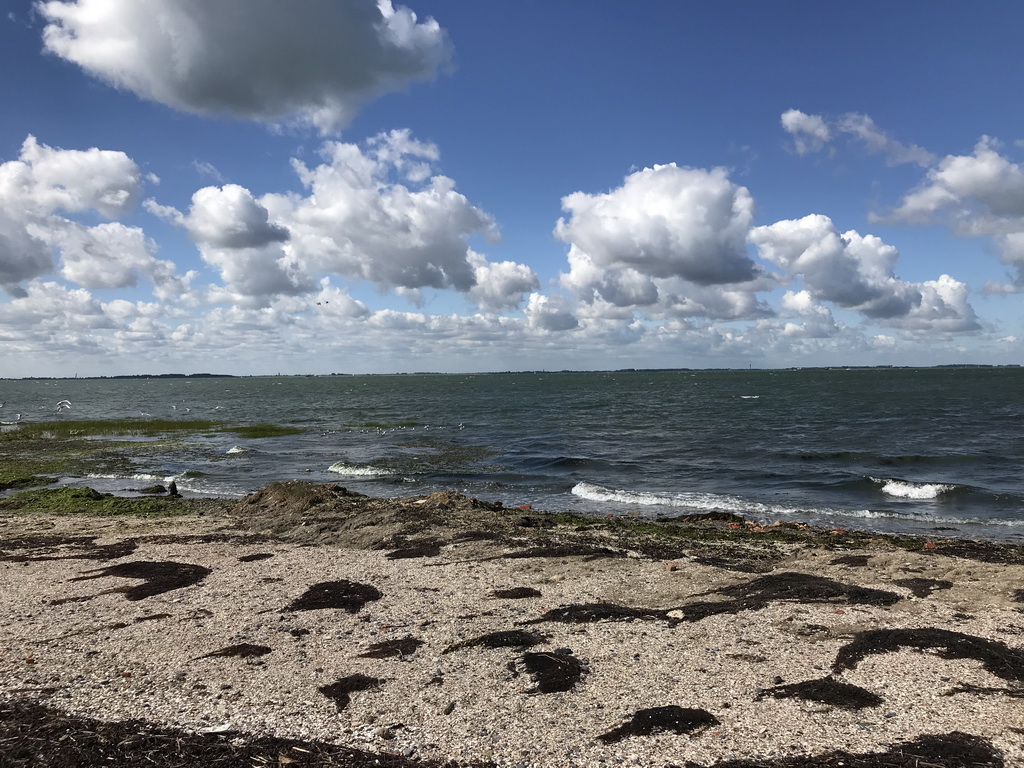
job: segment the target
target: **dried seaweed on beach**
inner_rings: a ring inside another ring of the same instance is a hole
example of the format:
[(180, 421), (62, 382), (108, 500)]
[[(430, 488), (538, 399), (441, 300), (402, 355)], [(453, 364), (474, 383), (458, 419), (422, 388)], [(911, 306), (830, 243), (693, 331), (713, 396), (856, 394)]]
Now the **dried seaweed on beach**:
[(285, 609), (291, 611), (303, 611), (329, 609), (339, 609), (356, 614), (368, 602), (380, 599), (383, 595), (373, 586), (346, 580), (324, 582), (312, 585)]
[(197, 659), (214, 658), (227, 658), (231, 657), (244, 658), (254, 658), (269, 654), (272, 650), (270, 647), (262, 645), (246, 643), (241, 643), (226, 647), (199, 657)]
[(507, 631), (499, 631), (490, 633), (451, 645), (441, 652), (445, 654), (469, 647), (478, 647), (495, 648), (510, 647), (524, 649), (544, 642), (548, 639), (545, 634), (522, 630), (509, 630)]
[(407, 559), (438, 556), (441, 551), (442, 542), (435, 540), (427, 540), (418, 542), (411, 543), (407, 546), (390, 551), (385, 555), (386, 559), (392, 560), (401, 559)]
[[(784, 758), (728, 760), (714, 763), (706, 768), (1006, 768), (1001, 752), (985, 739), (960, 732), (954, 732), (947, 734), (923, 735), (914, 740), (894, 745), (886, 752), (870, 753), (853, 753), (838, 751), (820, 755), (788, 757)], [(688, 762), (684, 768), (703, 768)]]
[(501, 599), (522, 599), (543, 596), (540, 591), (531, 587), (514, 587), (515, 588), (493, 590), (490, 597)]
[(189, 766), (214, 766), (218, 768), (251, 768), (255, 766), (288, 765), (298, 768), (435, 768), (438, 763), (417, 760), (390, 753), (377, 753), (320, 742), (269, 737), (239, 738), (237, 733), (197, 733), (137, 720), (108, 722), (69, 715), (34, 702), (18, 700), (0, 703), (0, 764), (7, 768), (79, 768), (83, 766), (182, 768)]
[(573, 604), (549, 610), (538, 618), (524, 623), (531, 624), (546, 622), (575, 623), (590, 623), (602, 621), (664, 620), (673, 626), (677, 621), (668, 616), (669, 610), (636, 608), (609, 603), (591, 603), (589, 604)]
[(516, 675), (526, 672), (534, 682), (534, 687), (525, 691), (529, 694), (541, 694), (567, 691), (572, 689), (582, 676), (584, 669), (583, 663), (573, 655), (571, 649), (561, 649), (554, 652), (529, 652), (508, 663), (508, 669)]
[(412, 655), (417, 649), (423, 645), (423, 641), (413, 637), (408, 637), (384, 641), (370, 645), (366, 652), (358, 654), (358, 658), (368, 658), (379, 659), (397, 657), (403, 660)]
[(381, 679), (359, 674), (355, 674), (339, 679), (331, 684), (323, 686), (318, 689), (322, 694), (335, 701), (339, 712), (347, 707), (351, 700), (350, 694), (356, 692), (363, 691), (378, 687), (387, 681)]
[(936, 649), (939, 657), (947, 659), (974, 659), (980, 662), (987, 671), (1008, 681), (1024, 682), (1024, 651), (1011, 648), (1004, 643), (953, 631), (933, 628), (916, 629), (884, 629), (865, 631), (855, 635), (854, 640), (839, 649), (832, 669), (839, 671), (855, 668), (859, 662), (870, 655), (895, 652), (907, 648), (919, 650)]
[(909, 589), (917, 598), (925, 598), (931, 595), (934, 591), (950, 589), (955, 585), (952, 582), (945, 580), (930, 579), (917, 577), (918, 578), (911, 578), (894, 580), (893, 584)]
[(699, 729), (721, 723), (718, 719), (704, 709), (694, 708), (685, 708), (673, 705), (637, 710), (628, 722), (596, 737), (601, 743), (612, 744), (631, 736), (645, 736), (663, 732), (682, 734), (690, 733)]
[(127, 600), (136, 601), (174, 590), (197, 584), (213, 571), (209, 568), (193, 564), (168, 561), (136, 561), (122, 563), (89, 572), (70, 581), (79, 581), (111, 577), (139, 579), (144, 581), (140, 584), (110, 589), (98, 594), (123, 593)]
[(585, 562), (602, 558), (619, 558), (625, 556), (625, 552), (605, 547), (579, 544), (545, 544), (501, 555), (502, 559), (554, 558), (577, 557), (583, 557)]
[(237, 558), (238, 562), (253, 562), (273, 558), (275, 554), (271, 553), (256, 553), (248, 555), (242, 555)]
[(844, 604), (893, 605), (902, 598), (894, 592), (851, 585), (823, 577), (795, 572), (785, 572), (761, 577), (752, 581), (714, 590), (705, 594), (720, 594), (732, 599), (727, 600), (692, 603), (679, 608), (685, 621), (698, 621), (711, 616), (724, 613), (735, 613), (745, 610), (760, 610), (775, 602), (825, 603)]
[(767, 696), (775, 698), (793, 698), (824, 703), (847, 709), (857, 709), (878, 706), (884, 703), (884, 699), (876, 694), (858, 686), (837, 681), (830, 677), (826, 677), (785, 685), (780, 685), (760, 691), (755, 700), (761, 700)]
[(15, 562), (28, 562), (81, 559), (86, 560), (110, 560), (130, 556), (138, 547), (138, 542), (131, 538), (107, 544), (97, 544), (98, 536), (62, 536), (50, 535), (5, 539), (0, 547), (0, 561)]

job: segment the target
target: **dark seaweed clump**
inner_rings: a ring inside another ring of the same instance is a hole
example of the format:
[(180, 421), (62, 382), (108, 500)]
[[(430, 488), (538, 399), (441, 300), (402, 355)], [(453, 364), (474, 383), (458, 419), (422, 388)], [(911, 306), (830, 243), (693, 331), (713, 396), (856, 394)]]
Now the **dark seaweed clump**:
[(271, 553), (255, 553), (253, 554), (240, 556), (236, 559), (240, 562), (253, 562), (273, 558), (275, 554)]
[(879, 695), (858, 686), (837, 681), (830, 677), (826, 677), (807, 681), (765, 689), (758, 694), (757, 701), (769, 696), (776, 698), (795, 698), (824, 703), (847, 709), (858, 709), (880, 705), (885, 701)]
[(829, 563), (835, 565), (844, 565), (848, 567), (855, 567), (857, 568), (866, 567), (871, 556), (869, 555), (844, 555), (833, 558)]
[(110, 577), (130, 578), (143, 580), (142, 584), (111, 589), (99, 594), (123, 593), (126, 599), (135, 601), (196, 584), (212, 572), (210, 569), (199, 565), (169, 561), (136, 561), (115, 565), (89, 572), (85, 575), (70, 580), (78, 581)]
[(306, 592), (286, 608), (291, 611), (302, 611), (328, 609), (339, 609), (356, 614), (368, 602), (380, 599), (383, 595), (373, 586), (346, 580), (317, 583), (308, 588)]
[(389, 552), (385, 555), (386, 559), (392, 560), (401, 559), (406, 559), (438, 556), (441, 551), (441, 542), (434, 540), (428, 540), (411, 544), (407, 547), (400, 548)]
[(578, 623), (590, 623), (604, 620), (613, 621), (654, 620), (663, 620), (673, 625), (677, 622), (668, 616), (668, 610), (635, 608), (608, 603), (592, 603), (590, 604), (573, 604), (549, 610), (537, 619), (525, 623), (531, 624), (545, 622)]
[(1011, 648), (1003, 643), (954, 631), (932, 628), (916, 629), (881, 629), (858, 633), (852, 642), (842, 647), (837, 654), (833, 667), (837, 671), (855, 668), (860, 661), (870, 655), (894, 652), (906, 648), (921, 650), (936, 649), (940, 658), (953, 659), (971, 658), (979, 661), (987, 671), (1008, 681), (1024, 682), (1024, 651)]
[(925, 598), (931, 595), (934, 591), (950, 589), (954, 586), (953, 583), (947, 580), (941, 580), (922, 578), (906, 578), (892, 581), (895, 585), (907, 588), (917, 597), (921, 598)]
[(596, 738), (607, 745), (631, 736), (645, 736), (660, 732), (670, 732), (680, 734), (690, 733), (701, 728), (719, 724), (720, 721), (704, 709), (687, 708), (672, 705), (638, 710), (628, 722), (600, 735)]
[(515, 675), (522, 673), (529, 674), (534, 683), (534, 687), (526, 691), (527, 694), (562, 692), (571, 690), (582, 676), (584, 667), (581, 661), (575, 657), (569, 649), (564, 649), (564, 652), (529, 652), (509, 663), (508, 668)]
[(540, 591), (531, 587), (516, 587), (514, 588), (494, 590), (491, 594), (492, 597), (502, 599), (522, 599), (543, 596)]
[(576, 544), (568, 544), (564, 545), (553, 544), (534, 547), (509, 553), (502, 556), (503, 559), (553, 558), (576, 557), (583, 557), (585, 562), (602, 558), (617, 558), (626, 556), (624, 552), (604, 547)]
[(685, 621), (698, 621), (710, 616), (726, 613), (734, 613), (744, 610), (760, 610), (775, 602), (829, 603), (846, 604), (891, 605), (901, 600), (899, 595), (893, 592), (845, 584), (827, 578), (795, 572), (786, 572), (778, 574), (771, 574), (746, 582), (704, 594), (721, 594), (732, 599), (727, 600), (692, 603), (681, 608)]
[(408, 637), (380, 642), (371, 645), (368, 650), (358, 655), (358, 657), (379, 659), (397, 657), (403, 660), (414, 653), (419, 647), (423, 645), (423, 641), (413, 637)]
[(110, 560), (129, 556), (134, 553), (139, 544), (134, 538), (102, 545), (96, 543), (98, 536), (32, 536), (5, 540), (0, 547), (0, 561), (19, 562), (42, 561), (73, 559)]
[(351, 700), (350, 693), (367, 690), (378, 687), (386, 681), (360, 674), (355, 674), (339, 679), (331, 684), (323, 686), (318, 689), (321, 693), (335, 701), (339, 712), (347, 707)]
[(494, 632), (454, 644), (445, 649), (442, 653), (445, 654), (468, 647), (478, 647), (495, 648), (510, 647), (524, 649), (547, 641), (547, 636), (540, 633), (521, 630), (507, 630)]
[(273, 650), (270, 647), (262, 645), (246, 643), (240, 643), (220, 649), (205, 655), (197, 658), (225, 658), (229, 657), (248, 658), (256, 658), (268, 654)]
[[(856, 754), (840, 751), (814, 756), (797, 756), (786, 758), (731, 760), (715, 763), (708, 768), (926, 768), (1005, 768), (1005, 763), (1000, 752), (987, 740), (968, 734), (953, 732), (948, 734), (923, 735), (914, 740), (894, 745), (886, 752)], [(687, 763), (686, 768), (697, 768), (691, 763)]]
[(218, 768), (252, 768), (256, 766), (287, 766), (296, 768), (436, 768), (436, 762), (426, 762), (391, 753), (370, 752), (321, 742), (267, 737), (241, 739), (237, 733), (196, 733), (139, 720), (108, 722), (72, 716), (28, 700), (0, 702), (0, 764), (6, 768), (79, 768), (85, 766), (180, 768), (195, 766), (214, 766)]

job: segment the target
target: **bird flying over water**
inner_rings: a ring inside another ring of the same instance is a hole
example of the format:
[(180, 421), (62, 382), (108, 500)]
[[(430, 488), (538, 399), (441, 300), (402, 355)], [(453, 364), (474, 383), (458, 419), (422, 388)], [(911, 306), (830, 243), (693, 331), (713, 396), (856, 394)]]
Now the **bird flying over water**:
[(59, 413), (65, 410), (71, 410), (71, 402), (65, 399), (58, 402), (56, 408), (56, 412)]

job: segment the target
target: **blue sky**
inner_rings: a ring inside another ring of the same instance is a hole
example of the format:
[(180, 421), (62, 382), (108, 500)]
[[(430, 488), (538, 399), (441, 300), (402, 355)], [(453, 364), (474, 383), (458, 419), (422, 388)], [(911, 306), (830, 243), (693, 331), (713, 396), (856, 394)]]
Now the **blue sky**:
[(1020, 363), (1024, 347), (1024, 126), (1013, 86), (1024, 78), (1017, 39), (1024, 7), (1011, 3), (611, 2), (295, 0), (70, 0), (38, 3), (14, 0), (0, 21), (0, 358), (0, 375), (84, 375), (156, 372), (304, 373), (650, 367), (725, 367), (860, 364)]

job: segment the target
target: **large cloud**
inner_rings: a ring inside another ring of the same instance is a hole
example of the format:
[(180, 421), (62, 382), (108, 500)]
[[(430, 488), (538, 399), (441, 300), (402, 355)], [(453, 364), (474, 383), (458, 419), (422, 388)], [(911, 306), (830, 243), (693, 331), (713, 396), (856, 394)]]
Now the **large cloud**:
[(43, 41), (49, 51), (75, 63), (93, 75), (148, 99), (185, 111), (208, 114), (227, 114), (267, 121), (300, 119), (332, 132), (347, 123), (361, 104), (384, 92), (400, 89), (410, 81), (432, 77), (451, 55), (446, 34), (432, 18), (421, 22), (409, 8), (393, 6), (390, 0), (134, 0), (52, 0), (36, 6), (47, 21)]
[(678, 277), (702, 285), (743, 282), (755, 277), (755, 265), (746, 255), (745, 238), (753, 217), (753, 201), (747, 189), (732, 183), (723, 168), (708, 170), (679, 167), (675, 163), (643, 169), (628, 176), (621, 187), (604, 194), (574, 193), (562, 198), (562, 206), (571, 216), (559, 219), (555, 228), (555, 236), (579, 248), (597, 267), (635, 270), (651, 277)]
[(932, 325), (946, 330), (969, 331), (979, 328), (976, 316), (966, 301), (966, 287), (944, 275), (937, 281), (916, 283), (900, 280), (893, 271), (900, 253), (894, 247), (871, 235), (863, 236), (853, 230), (841, 234), (827, 216), (812, 214), (798, 220), (785, 220), (753, 229), (749, 235), (763, 258), (782, 268), (788, 276), (801, 276), (809, 296), (815, 300), (831, 302), (842, 308), (861, 312), (868, 317), (891, 325), (919, 329)]
[(558, 220), (554, 234), (571, 245), (567, 257), (570, 270), (559, 277), (561, 286), (606, 317), (622, 316), (621, 309), (637, 309), (652, 317), (667, 315), (737, 319), (761, 316), (766, 310), (754, 297), (754, 290), (764, 289), (765, 278), (747, 254), (746, 236), (753, 218), (753, 201), (747, 189), (731, 182), (725, 169), (691, 169), (672, 164), (655, 166), (629, 175), (620, 187), (604, 194), (575, 193), (562, 199), (563, 208), (572, 215)]
[[(28, 136), (22, 145), (19, 159), (0, 164), (0, 286), (13, 295), (24, 296), (24, 290), (19, 284), (53, 270), (52, 248), (70, 243), (71, 230), (85, 230), (57, 212), (72, 214), (92, 210), (108, 217), (116, 217), (130, 211), (138, 198), (141, 182), (138, 166), (124, 153), (93, 148), (85, 151), (57, 149), (41, 144), (32, 136)], [(99, 244), (94, 236), (93, 255), (99, 255)], [(94, 233), (102, 240), (105, 233)]]
[(524, 265), (509, 261), (492, 263), (469, 246), (470, 237), (498, 238), (494, 220), (457, 191), (453, 179), (433, 174), (432, 165), (440, 156), (434, 145), (417, 141), (406, 131), (393, 131), (370, 139), (364, 146), (331, 141), (322, 146), (323, 163), (312, 168), (297, 160), (292, 165), (309, 194), (267, 194), (258, 198), (241, 186), (208, 187), (195, 192), (187, 215), (148, 200), (147, 209), (187, 229), (205, 260), (219, 270), (226, 293), (217, 297), (226, 301), (231, 293), (248, 303), (265, 304), (278, 295), (293, 295), (311, 290), (324, 273), (371, 282), (383, 289), (414, 296), (423, 288), (454, 289), (484, 309), (498, 310), (517, 306), (538, 283), (535, 273)]

